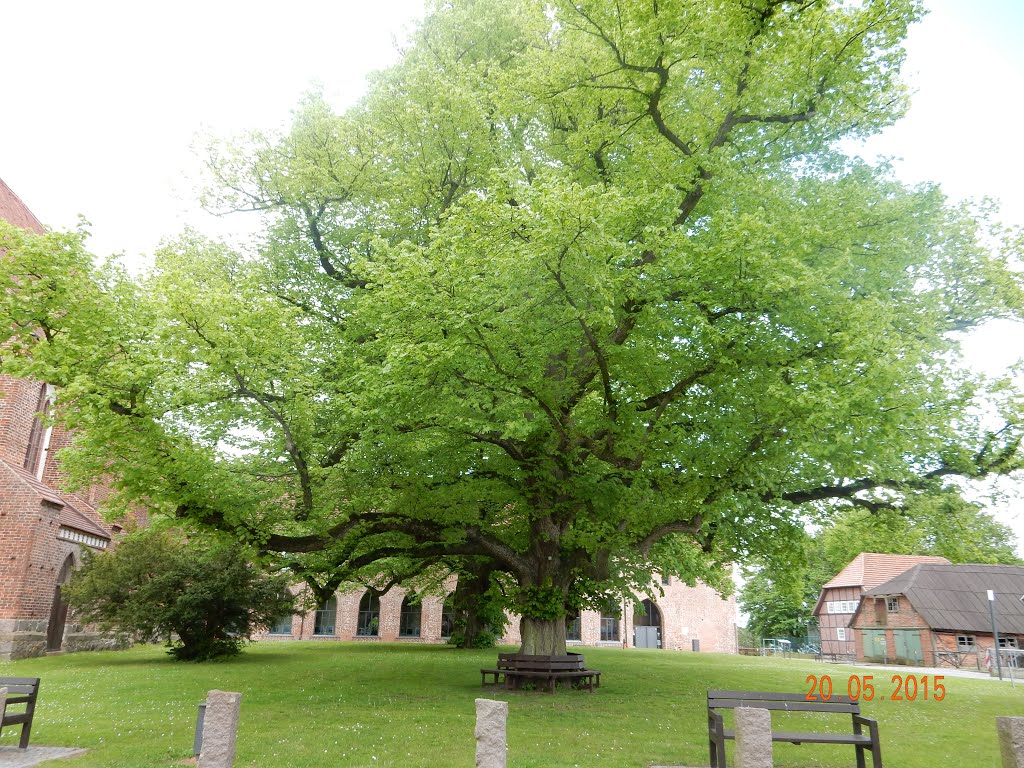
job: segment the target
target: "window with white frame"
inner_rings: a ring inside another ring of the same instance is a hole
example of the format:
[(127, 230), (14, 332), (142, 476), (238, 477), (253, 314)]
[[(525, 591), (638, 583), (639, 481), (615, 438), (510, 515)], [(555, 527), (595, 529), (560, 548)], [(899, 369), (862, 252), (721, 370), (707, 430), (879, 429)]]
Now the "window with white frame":
[(843, 627), (839, 627), (836, 629), (837, 635), (837, 639), (840, 641), (845, 641), (848, 639), (847, 634), (847, 628)]
[(976, 644), (976, 637), (973, 635), (956, 635), (957, 651), (964, 652), (971, 650)]
[(888, 612), (899, 612), (899, 597), (886, 597), (886, 607)]
[(830, 614), (851, 614), (856, 611), (859, 601), (854, 600), (850, 601), (828, 601), (826, 604), (826, 611)]

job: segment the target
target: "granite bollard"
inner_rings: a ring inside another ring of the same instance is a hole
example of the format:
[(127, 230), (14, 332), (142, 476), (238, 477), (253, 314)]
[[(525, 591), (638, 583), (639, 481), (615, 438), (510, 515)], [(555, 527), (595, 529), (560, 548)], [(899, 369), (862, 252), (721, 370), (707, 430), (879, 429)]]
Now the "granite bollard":
[(6, 707), (6, 701), (8, 690), (6, 687), (0, 687), (0, 718), (2, 718), (4, 712)]
[(506, 768), (507, 760), (507, 750), (506, 727), (508, 708), (507, 702), (478, 698), (476, 702), (476, 725), (474, 734), (476, 738), (476, 768)]
[(737, 707), (734, 712), (735, 720), (735, 768), (773, 768), (773, 754), (770, 712), (766, 709), (750, 707)]
[(999, 738), (1002, 763), (1002, 768), (1024, 768), (1024, 717), (997, 717), (997, 730)]
[(201, 749), (197, 763), (198, 768), (231, 768), (234, 762), (237, 731), (239, 721), (241, 693), (212, 690), (208, 692), (204, 721)]

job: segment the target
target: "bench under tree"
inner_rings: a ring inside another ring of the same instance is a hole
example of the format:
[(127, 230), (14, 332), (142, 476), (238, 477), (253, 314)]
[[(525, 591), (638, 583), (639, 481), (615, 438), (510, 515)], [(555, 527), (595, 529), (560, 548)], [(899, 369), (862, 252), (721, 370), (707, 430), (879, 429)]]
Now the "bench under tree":
[(587, 687), (591, 692), (600, 685), (600, 671), (585, 668), (583, 655), (579, 654), (556, 655), (552, 656), (499, 653), (496, 668), (481, 669), (482, 685), (503, 685), (505, 689), (521, 689), (523, 682), (533, 682), (551, 692), (561, 683), (567, 683), (575, 687)]

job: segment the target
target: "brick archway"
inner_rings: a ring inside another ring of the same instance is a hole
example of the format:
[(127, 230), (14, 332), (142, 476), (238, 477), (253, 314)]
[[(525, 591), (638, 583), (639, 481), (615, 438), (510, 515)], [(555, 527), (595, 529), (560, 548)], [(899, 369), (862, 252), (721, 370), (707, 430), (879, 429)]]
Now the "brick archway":
[(643, 648), (663, 648), (663, 624), (662, 613), (654, 601), (650, 599), (646, 599), (635, 606), (635, 610), (633, 623), (634, 627), (634, 647)]
[(62, 586), (69, 581), (75, 565), (74, 556), (69, 554), (65, 559), (56, 579), (49, 621), (47, 629), (46, 646), (46, 652), (55, 652), (61, 650), (68, 610), (68, 604), (62, 597)]

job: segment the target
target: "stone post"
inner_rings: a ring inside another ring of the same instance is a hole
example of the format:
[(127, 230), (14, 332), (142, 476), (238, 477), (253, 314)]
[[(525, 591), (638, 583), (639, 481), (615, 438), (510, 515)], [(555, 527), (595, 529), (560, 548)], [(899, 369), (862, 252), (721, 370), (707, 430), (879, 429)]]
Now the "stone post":
[(5, 687), (0, 687), (0, 719), (2, 719), (3, 713), (5, 712), (7, 693), (8, 695), (8, 689)]
[(738, 707), (734, 710), (735, 724), (735, 768), (773, 768), (771, 729), (771, 719), (769, 710), (750, 707)]
[(999, 737), (1002, 764), (1002, 768), (1024, 768), (1024, 717), (997, 717), (997, 730)]
[(507, 758), (506, 724), (508, 712), (507, 702), (478, 698), (476, 702), (476, 725), (474, 734), (476, 738), (476, 768), (506, 768)]
[(198, 768), (232, 768), (234, 760), (237, 731), (239, 720), (241, 693), (212, 690), (208, 692), (206, 706), (201, 749), (197, 764)]

